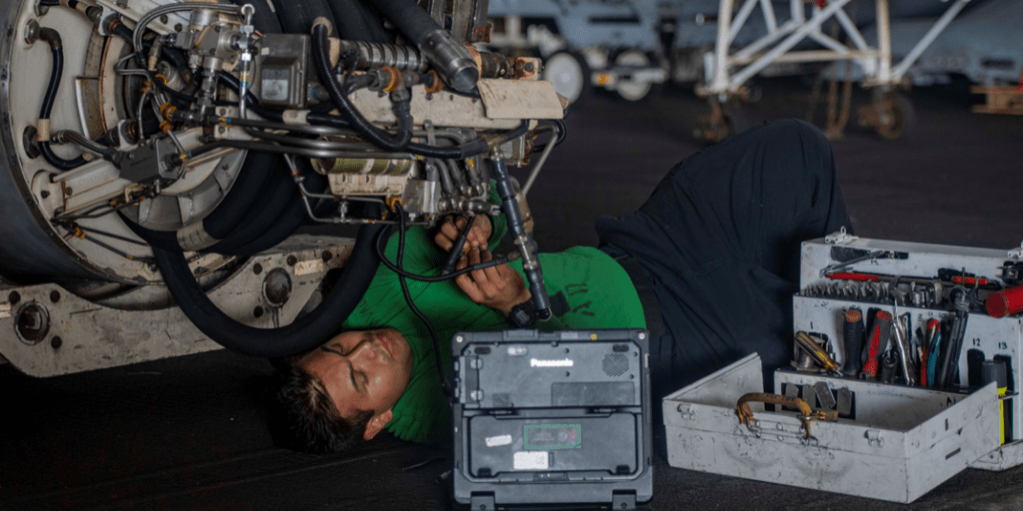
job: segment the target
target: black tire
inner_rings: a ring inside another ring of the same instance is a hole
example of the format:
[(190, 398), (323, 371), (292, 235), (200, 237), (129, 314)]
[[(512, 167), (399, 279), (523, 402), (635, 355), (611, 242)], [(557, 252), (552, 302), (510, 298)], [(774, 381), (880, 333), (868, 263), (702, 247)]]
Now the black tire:
[(578, 108), (589, 96), (592, 92), (592, 71), (581, 54), (571, 51), (559, 51), (544, 60), (543, 79), (553, 83), (557, 92), (568, 99), (573, 108)]
[(875, 131), (884, 139), (893, 141), (907, 138), (915, 127), (916, 121), (915, 108), (912, 103), (904, 94), (887, 94), (880, 99), (877, 107), (891, 116), (891, 122), (882, 124), (880, 123), (874, 126)]

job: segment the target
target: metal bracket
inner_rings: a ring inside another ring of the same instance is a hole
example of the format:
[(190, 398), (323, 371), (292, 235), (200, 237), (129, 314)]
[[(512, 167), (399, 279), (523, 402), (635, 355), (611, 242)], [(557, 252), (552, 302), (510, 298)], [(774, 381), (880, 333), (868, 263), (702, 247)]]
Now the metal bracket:
[(884, 440), (881, 436), (881, 431), (877, 430), (867, 430), (864, 437), (868, 440), (868, 444), (873, 447), (883, 447), (884, 443)]
[(847, 234), (846, 228), (843, 226), (839, 232), (828, 235), (825, 238), (825, 244), (834, 244), (841, 245), (848, 244), (859, 239), (859, 237)]
[(682, 420), (689, 420), (691, 421), (696, 419), (696, 414), (693, 406), (690, 403), (689, 405), (679, 404), (677, 409), (680, 414)]
[(1023, 243), (1021, 243), (1021, 246), (1008, 251), (1008, 257), (1019, 260), (1019, 259), (1023, 259)]

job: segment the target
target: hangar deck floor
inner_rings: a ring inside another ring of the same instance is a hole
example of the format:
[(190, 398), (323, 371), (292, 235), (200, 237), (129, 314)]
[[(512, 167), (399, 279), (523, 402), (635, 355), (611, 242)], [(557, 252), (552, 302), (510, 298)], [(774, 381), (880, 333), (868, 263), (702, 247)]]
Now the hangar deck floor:
[[(450, 455), (442, 449), (404, 444), (389, 438), (374, 440), (348, 456), (311, 456), (274, 448), (265, 427), (258, 402), (264, 376), (270, 371), (268, 363), (223, 351), (45, 380), (24, 377), (8, 366), (0, 367), (0, 509), (169, 509), (308, 510), (449, 509), (446, 490), (434, 480), (449, 467)], [(858, 234), (868, 237), (1004, 248), (1016, 246), (1023, 237), (1020, 163), (1023, 159), (1023, 123), (1020, 118), (969, 114), (965, 87), (918, 90), (913, 96), (918, 112), (918, 125), (910, 139), (891, 144), (853, 126), (835, 147), (842, 182)], [(540, 246), (548, 251), (597, 242), (591, 224), (598, 214), (621, 214), (637, 207), (672, 164), (701, 148), (689, 135), (703, 104), (689, 94), (670, 90), (647, 107), (625, 105), (597, 96), (569, 119), (569, 139), (553, 156), (530, 197)], [(1000, 473), (967, 470), (908, 507), (674, 469), (658, 455), (653, 509), (845, 510), (860, 509), (1023, 509), (1023, 468)], [(805, 94), (788, 92), (798, 81), (768, 82), (766, 99), (746, 112), (752, 121), (802, 115)], [(401, 468), (436, 457), (447, 457), (406, 473)]]

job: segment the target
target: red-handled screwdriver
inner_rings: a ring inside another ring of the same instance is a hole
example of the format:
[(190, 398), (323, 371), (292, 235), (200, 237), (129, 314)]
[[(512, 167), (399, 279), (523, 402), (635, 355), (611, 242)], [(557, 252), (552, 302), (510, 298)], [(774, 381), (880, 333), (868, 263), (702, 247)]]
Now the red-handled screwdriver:
[(863, 374), (873, 379), (877, 377), (879, 360), (881, 355), (887, 348), (891, 332), (893, 319), (891, 314), (885, 311), (878, 311), (874, 317), (868, 336), (869, 340), (865, 347), (862, 357), (864, 361), (863, 368)]

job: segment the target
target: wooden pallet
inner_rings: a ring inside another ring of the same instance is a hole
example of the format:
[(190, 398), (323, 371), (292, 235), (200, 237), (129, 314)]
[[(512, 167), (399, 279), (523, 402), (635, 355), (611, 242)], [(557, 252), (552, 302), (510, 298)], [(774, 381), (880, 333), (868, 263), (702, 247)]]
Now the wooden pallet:
[(972, 109), (974, 113), (1000, 114), (1011, 115), (1023, 115), (1023, 93), (1017, 87), (1013, 86), (998, 87), (992, 86), (972, 86), (970, 90), (974, 94), (985, 94), (987, 103), (982, 105), (974, 105)]

